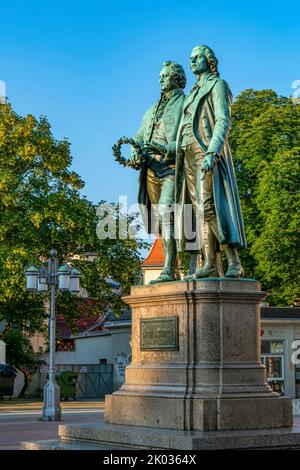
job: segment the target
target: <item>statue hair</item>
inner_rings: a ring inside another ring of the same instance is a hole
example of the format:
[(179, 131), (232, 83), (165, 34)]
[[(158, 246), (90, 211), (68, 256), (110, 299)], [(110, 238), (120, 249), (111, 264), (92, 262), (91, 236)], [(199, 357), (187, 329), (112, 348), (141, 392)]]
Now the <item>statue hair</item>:
[(162, 66), (168, 66), (171, 68), (173, 75), (174, 80), (175, 80), (179, 87), (179, 88), (184, 89), (186, 85), (186, 77), (185, 72), (182, 66), (173, 61), (165, 61)]
[(210, 70), (210, 72), (218, 76), (219, 76), (218, 65), (218, 60), (215, 55), (214, 51), (209, 47), (205, 45), (198, 45), (200, 46), (196, 46), (192, 49), (200, 49), (204, 54), (208, 63)]

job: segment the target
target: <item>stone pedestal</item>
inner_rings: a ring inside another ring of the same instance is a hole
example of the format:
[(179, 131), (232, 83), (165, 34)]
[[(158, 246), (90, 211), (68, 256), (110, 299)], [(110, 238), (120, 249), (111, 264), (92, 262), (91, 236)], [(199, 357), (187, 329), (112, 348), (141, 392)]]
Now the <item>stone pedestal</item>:
[(266, 383), (265, 369), (260, 360), (260, 322), (259, 305), (266, 294), (260, 291), (259, 283), (253, 280), (206, 279), (201, 281), (164, 283), (148, 286), (132, 287), (130, 296), (124, 299), (132, 309), (132, 362), (126, 369), (126, 380), (120, 390), (105, 398), (105, 421), (112, 424), (129, 425), (189, 431), (216, 431), (276, 428), (292, 426), (292, 404), (290, 398), (277, 396)]

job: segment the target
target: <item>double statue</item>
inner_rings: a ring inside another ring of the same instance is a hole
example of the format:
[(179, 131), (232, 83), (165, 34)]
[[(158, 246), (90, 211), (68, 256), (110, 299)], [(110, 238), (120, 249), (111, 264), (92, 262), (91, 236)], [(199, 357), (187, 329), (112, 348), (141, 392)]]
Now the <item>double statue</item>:
[(189, 94), (185, 97), (184, 92), (186, 81), (183, 66), (171, 61), (165, 62), (160, 73), (161, 95), (159, 101), (145, 113), (140, 129), (131, 141), (133, 145), (129, 165), (140, 170), (138, 200), (143, 221), (148, 233), (161, 233), (165, 262), (161, 275), (151, 283), (171, 281), (176, 279), (177, 252), (187, 251), (201, 258), (201, 265), (194, 263), (195, 269), (186, 276), (184, 280), (223, 277), (220, 253), (222, 249), (225, 253), (228, 261), (225, 277), (236, 278), (243, 276), (243, 269), (236, 249), (246, 248), (246, 242), (236, 180), (228, 142), (228, 137), (231, 124), (231, 92), (227, 83), (219, 77), (217, 59), (211, 48), (201, 45), (193, 48), (190, 58), (190, 67), (197, 79)]

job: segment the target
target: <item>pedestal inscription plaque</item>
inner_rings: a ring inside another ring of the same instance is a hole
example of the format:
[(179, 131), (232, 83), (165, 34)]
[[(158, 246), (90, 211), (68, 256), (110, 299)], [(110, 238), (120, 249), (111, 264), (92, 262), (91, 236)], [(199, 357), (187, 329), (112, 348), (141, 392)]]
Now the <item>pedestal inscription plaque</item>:
[(178, 317), (174, 317), (161, 319), (163, 318), (140, 319), (140, 347), (141, 351), (178, 350)]

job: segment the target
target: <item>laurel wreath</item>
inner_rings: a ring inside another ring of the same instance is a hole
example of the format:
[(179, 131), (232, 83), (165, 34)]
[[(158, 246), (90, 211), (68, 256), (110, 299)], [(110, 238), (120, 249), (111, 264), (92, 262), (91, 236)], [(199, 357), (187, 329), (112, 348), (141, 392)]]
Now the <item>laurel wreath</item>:
[(139, 152), (141, 151), (141, 147), (134, 139), (130, 138), (124, 136), (120, 138), (112, 148), (113, 154), (115, 158), (116, 161), (121, 165), (125, 167), (130, 167), (136, 169), (137, 167), (137, 163), (135, 163), (130, 160), (123, 157), (121, 153), (121, 149), (122, 145), (126, 144), (130, 144)]

